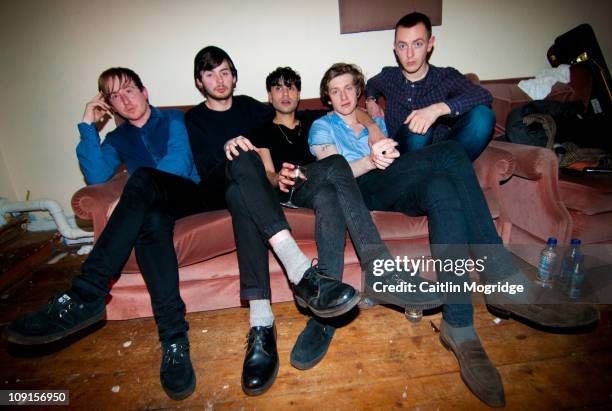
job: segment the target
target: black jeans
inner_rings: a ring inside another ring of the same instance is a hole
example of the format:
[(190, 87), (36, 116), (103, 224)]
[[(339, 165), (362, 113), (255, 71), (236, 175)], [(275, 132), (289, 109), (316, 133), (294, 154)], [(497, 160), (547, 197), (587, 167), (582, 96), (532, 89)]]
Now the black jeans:
[[(349, 165), (341, 155), (335, 155), (307, 166), (305, 183), (294, 193), (294, 203), (315, 210), (316, 218), (315, 235), (320, 269), (328, 275), (341, 280), (344, 263), (344, 250), (347, 226), (363, 267), (369, 268), (375, 259), (386, 259), (391, 257), (378, 232), (364, 203)], [(262, 161), (255, 152), (243, 152), (228, 163), (227, 174), (229, 183), (226, 193), (226, 200), (232, 216), (240, 270), (241, 286), (241, 298), (245, 300), (270, 298), (268, 255), (268, 239), (283, 229), (289, 228), (278, 199), (267, 178)]]
[[(495, 282), (518, 272), (510, 254), (503, 246), (494, 226), (486, 201), (478, 182), (471, 162), (461, 144), (455, 141), (444, 141), (415, 152), (403, 153), (387, 170), (373, 170), (357, 179), (366, 204), (371, 210), (398, 211), (410, 216), (427, 215), (432, 258), (444, 260), (466, 259), (471, 255), (486, 259), (488, 281)], [(473, 309), (468, 295), (456, 295), (454, 299), (446, 300), (457, 303), (445, 304), (443, 308), (444, 319), (452, 326), (460, 327), (473, 324)], [(441, 270), (437, 273), (442, 281), (462, 284), (469, 276)]]
[(244, 152), (240, 149), (240, 155), (227, 163), (226, 172), (227, 183), (225, 198), (229, 210), (232, 216), (232, 222), (238, 257), (240, 276), (240, 296), (242, 300), (265, 299), (270, 299), (270, 285), (268, 247), (268, 239), (284, 229), (290, 229), (278, 199), (268, 179), (262, 162), (258, 154), (253, 151)]
[(344, 265), (344, 253), (347, 227), (363, 271), (371, 271), (374, 260), (392, 258), (386, 246), (382, 240), (366, 206), (349, 164), (343, 156), (336, 154), (306, 166), (306, 181), (294, 194), (293, 200), (296, 205), (314, 210), (316, 215), (315, 236), (318, 251), (319, 267), (326, 275), (341, 279)]
[(109, 293), (111, 279), (118, 277), (133, 248), (141, 271), (149, 292), (161, 342), (185, 337), (189, 326), (185, 319), (185, 307), (179, 292), (178, 264), (173, 242), (173, 229), (176, 220), (206, 210), (202, 197), (200, 187), (190, 180), (168, 173), (150, 168), (139, 168), (131, 176), (125, 186), (121, 197), (108, 222), (94, 246), (92, 251), (81, 267), (81, 274), (73, 279), (71, 291), (84, 300), (91, 301), (105, 298)]

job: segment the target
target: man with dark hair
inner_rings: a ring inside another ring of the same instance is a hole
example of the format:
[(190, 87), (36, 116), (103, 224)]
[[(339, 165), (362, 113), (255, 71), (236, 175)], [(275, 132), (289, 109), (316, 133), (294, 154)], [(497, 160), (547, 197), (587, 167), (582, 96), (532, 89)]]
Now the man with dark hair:
[[(588, 325), (598, 321), (598, 313), (593, 307), (585, 305), (529, 305), (528, 295), (535, 288), (515, 263), (496, 232), (487, 204), (469, 159), (460, 144), (452, 140), (400, 155), (394, 148), (397, 143), (389, 138), (382, 139), (369, 148), (367, 133), (355, 122), (355, 110), (358, 99), (363, 91), (363, 76), (357, 66), (339, 62), (328, 69), (321, 82), (321, 98), (324, 103), (332, 105), (334, 112), (314, 122), (310, 130), (309, 145), (320, 162), (332, 154), (342, 154), (349, 163), (367, 206), (370, 210), (397, 211), (410, 216), (427, 215), (432, 257), (437, 261), (452, 262), (467, 261), (471, 255), (486, 262), (481, 279), (489, 284), (506, 283), (523, 287), (525, 293), (499, 296), (503, 304), (496, 303), (495, 308), (532, 323), (555, 328), (564, 328)], [(457, 288), (462, 291), (446, 293), (440, 337), (442, 344), (454, 353), (458, 359), (462, 378), (468, 386), (482, 401), (491, 406), (504, 406), (505, 400), (501, 378), (486, 354), (474, 327), (471, 297), (464, 286), (470, 279), (452, 264), (445, 264), (437, 270), (440, 281), (452, 290)], [(383, 168), (371, 159), (373, 155), (386, 157), (387, 166)]]
[[(318, 110), (296, 111), (300, 100), (301, 80), (299, 74), (289, 67), (279, 67), (267, 76), (266, 83), (269, 103), (275, 108), (275, 116), (273, 120), (259, 129), (253, 142), (257, 146), (271, 185), (286, 193), (294, 183), (296, 165), (304, 166), (304, 182), (292, 197), (292, 202), (298, 206), (314, 209), (316, 215), (315, 232), (320, 270), (326, 275), (340, 280), (343, 272), (346, 231), (348, 229), (364, 272), (372, 272), (375, 260), (392, 260), (391, 254), (381, 239), (362, 198), (348, 163), (341, 155), (332, 155), (319, 162), (308, 151), (308, 134), (313, 121), (327, 112)], [(327, 351), (335, 330), (334, 323), (313, 315), (299, 336), (291, 353), (290, 361), (293, 366), (303, 370), (312, 368), (321, 361)], [(415, 295), (405, 295), (405, 300), (385, 301), (403, 306), (411, 304), (419, 309), (432, 308), (441, 304), (434, 295)], [(419, 278), (403, 278), (396, 273), (392, 273), (384, 280), (390, 282), (409, 281), (417, 285)], [(363, 117), (359, 122), (368, 123)], [(367, 118), (365, 112), (358, 113)], [(382, 125), (382, 119), (376, 121)]]
[(320, 317), (329, 318), (346, 313), (358, 303), (359, 295), (352, 287), (339, 281), (337, 274), (332, 276), (324, 274), (318, 265), (313, 267), (292, 236), (284, 214), (267, 176), (263, 163), (251, 141), (258, 128), (272, 120), (274, 112), (270, 107), (247, 96), (233, 96), (237, 72), (227, 52), (211, 45), (197, 53), (194, 63), (195, 84), (207, 99), (186, 114), (186, 122), (196, 166), (207, 187), (213, 187), (220, 191), (225, 185), (225, 200), (231, 213), (240, 271), (240, 298), (250, 302), (250, 328), (241, 381), (243, 390), (250, 395), (260, 395), (270, 388), (278, 372), (278, 358), (273, 314), (270, 303), (270, 283), (268, 253), (270, 246), (283, 265), (293, 289), (297, 303)]
[[(123, 162), (131, 173), (119, 201), (81, 270), (81, 275), (74, 277), (71, 288), (52, 297), (46, 306), (15, 321), (7, 327), (5, 336), (9, 341), (19, 344), (44, 344), (64, 338), (105, 318), (105, 300), (109, 292), (111, 279), (119, 275), (133, 248), (149, 292), (162, 348), (160, 375), (161, 384), (168, 396), (177, 400), (185, 398), (194, 391), (196, 380), (189, 354), (188, 324), (185, 318), (185, 306), (179, 294), (177, 259), (173, 243), (174, 222), (180, 218), (206, 210), (199, 185), (200, 181), (192, 159), (182, 113), (176, 110), (159, 110), (149, 104), (147, 90), (136, 73), (127, 68), (110, 68), (99, 76), (99, 92), (86, 106), (82, 121), (78, 126), (81, 138), (76, 151), (82, 171), (88, 184), (98, 184), (109, 180)], [(104, 116), (118, 113), (125, 121), (106, 136), (101, 144), (97, 126)]]
[(209, 46), (198, 52), (194, 61), (195, 85), (207, 99), (185, 114), (191, 147), (199, 174), (206, 183), (207, 192), (222, 204), (224, 198), (231, 213), (237, 250), (240, 273), (241, 299), (249, 301), (251, 325), (242, 375), (242, 389), (249, 395), (262, 395), (272, 384), (278, 371), (278, 358), (273, 314), (271, 309), (268, 258), (268, 245), (271, 246), (283, 265), (292, 284), (297, 303), (324, 317), (333, 317), (346, 312), (358, 303), (359, 296), (353, 287), (321, 274), (317, 267), (313, 267), (293, 238), (281, 207), (268, 182), (262, 162), (249, 138), (257, 128), (272, 119), (273, 111), (267, 106), (247, 96), (234, 96), (233, 92), (237, 81), (237, 72), (229, 55), (219, 47)]
[(390, 136), (400, 143), (399, 150), (405, 152), (420, 149), (430, 144), (449, 139), (460, 142), (472, 161), (477, 158), (490, 141), (495, 120), (494, 114), (489, 107), (492, 101), (490, 93), (483, 88), (472, 83), (454, 68), (440, 68), (427, 63), (436, 41), (431, 31), (431, 22), (426, 15), (415, 12), (407, 15), (400, 19), (395, 27), (394, 53), (398, 67), (385, 67), (380, 73), (369, 80), (366, 89), (366, 106), (371, 116), (382, 116), (383, 112), (376, 102), (381, 95), (387, 100), (384, 115)]

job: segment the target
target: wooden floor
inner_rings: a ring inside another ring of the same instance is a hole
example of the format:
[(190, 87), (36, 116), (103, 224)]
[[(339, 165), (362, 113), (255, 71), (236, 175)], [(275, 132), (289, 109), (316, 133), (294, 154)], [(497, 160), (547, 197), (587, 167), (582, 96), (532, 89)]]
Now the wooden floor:
[[(197, 377), (196, 393), (180, 403), (167, 398), (159, 383), (160, 352), (154, 321), (149, 319), (110, 322), (66, 343), (34, 350), (26, 350), (0, 341), (0, 385), (3, 390), (38, 389), (66, 389), (70, 391), (70, 409), (129, 409), (308, 410), (415, 409), (422, 410), (487, 409), (462, 383), (455, 358), (440, 345), (435, 327), (441, 322), (441, 314), (426, 317), (416, 325), (407, 322), (402, 313), (381, 306), (360, 312), (352, 322), (337, 331), (327, 356), (318, 366), (308, 371), (300, 371), (290, 366), (289, 355), (293, 343), (307, 320), (291, 302), (273, 305), (276, 318), (281, 366), (276, 382), (265, 395), (250, 398), (241, 391), (240, 379), (246, 333), (248, 329), (248, 311), (243, 308), (189, 314), (191, 353)], [(477, 305), (475, 319), (477, 330), (489, 355), (501, 374), (504, 384), (508, 409), (535, 410), (584, 409), (612, 409), (612, 312), (608, 306), (602, 306), (602, 318), (597, 328), (587, 333), (568, 334), (551, 334), (536, 330), (515, 321), (496, 322), (483, 305)], [(43, 303), (52, 293), (65, 287), (83, 259), (75, 254), (75, 250), (56, 246), (52, 254), (70, 253), (53, 265), (42, 263), (25, 274), (21, 283), (0, 294), (0, 325), (4, 328), (9, 321)], [(33, 248), (32, 237), (25, 236), (14, 242)], [(14, 252), (0, 254), (4, 262)], [(39, 242), (48, 242), (50, 238), (37, 238)]]

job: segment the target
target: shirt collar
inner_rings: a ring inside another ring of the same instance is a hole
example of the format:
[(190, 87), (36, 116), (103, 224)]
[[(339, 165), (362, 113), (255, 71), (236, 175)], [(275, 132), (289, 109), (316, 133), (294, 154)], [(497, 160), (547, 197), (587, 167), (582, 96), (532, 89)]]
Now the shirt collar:
[(145, 129), (149, 127), (152, 123), (152, 119), (156, 119), (155, 122), (163, 117), (161, 110), (160, 110), (154, 106), (150, 105), (151, 113), (149, 118), (145, 124), (141, 128), (133, 126), (130, 122), (126, 120), (122, 123), (120, 127), (122, 127), (130, 129)]
[[(350, 134), (354, 136), (355, 135), (354, 131), (351, 126), (346, 123), (335, 111), (332, 111), (330, 115), (333, 122), (341, 126), (351, 133)], [(357, 137), (359, 137), (363, 136), (366, 131), (367, 133), (367, 129), (364, 127), (360, 133)], [(355, 108), (358, 109), (360, 108)]]

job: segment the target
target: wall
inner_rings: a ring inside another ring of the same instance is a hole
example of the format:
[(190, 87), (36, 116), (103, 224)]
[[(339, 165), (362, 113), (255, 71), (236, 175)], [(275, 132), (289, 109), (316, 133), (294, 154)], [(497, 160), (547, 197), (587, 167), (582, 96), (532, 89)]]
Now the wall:
[[(80, 120), (85, 102), (95, 95), (96, 76), (105, 68), (115, 65), (129, 66), (139, 72), (149, 89), (152, 103), (158, 105), (193, 104), (202, 100), (192, 84), (192, 59), (198, 49), (209, 44), (220, 45), (231, 54), (239, 70), (238, 92), (264, 99), (264, 77), (277, 65), (292, 65), (304, 76), (302, 97), (316, 97), (320, 76), (329, 65), (341, 60), (359, 63), (369, 77), (378, 72), (382, 66), (394, 64), (392, 53), (392, 32), (388, 31), (344, 35), (339, 34), (337, 2), (332, 0), (291, 1), (265, 0), (248, 2), (241, 0), (212, 1), (188, 0), (171, 2), (164, 0), (107, 0), (103, 2), (84, 2), (80, 0), (22, 0), (4, 3), (0, 17), (0, 48), (3, 52), (0, 68), (0, 149), (5, 167), (0, 166), (0, 196), (21, 200), (30, 189), (32, 199), (51, 198), (60, 202), (69, 213), (70, 196), (84, 183), (73, 152), (78, 139), (75, 124)], [(443, 25), (433, 29), (439, 41), (431, 62), (438, 65), (452, 65), (463, 71), (477, 72), (483, 79), (534, 75), (546, 66), (545, 52), (556, 36), (583, 22), (593, 24), (607, 60), (611, 64), (612, 2), (593, 0), (545, 0), (536, 2), (524, 0), (443, 0)]]

